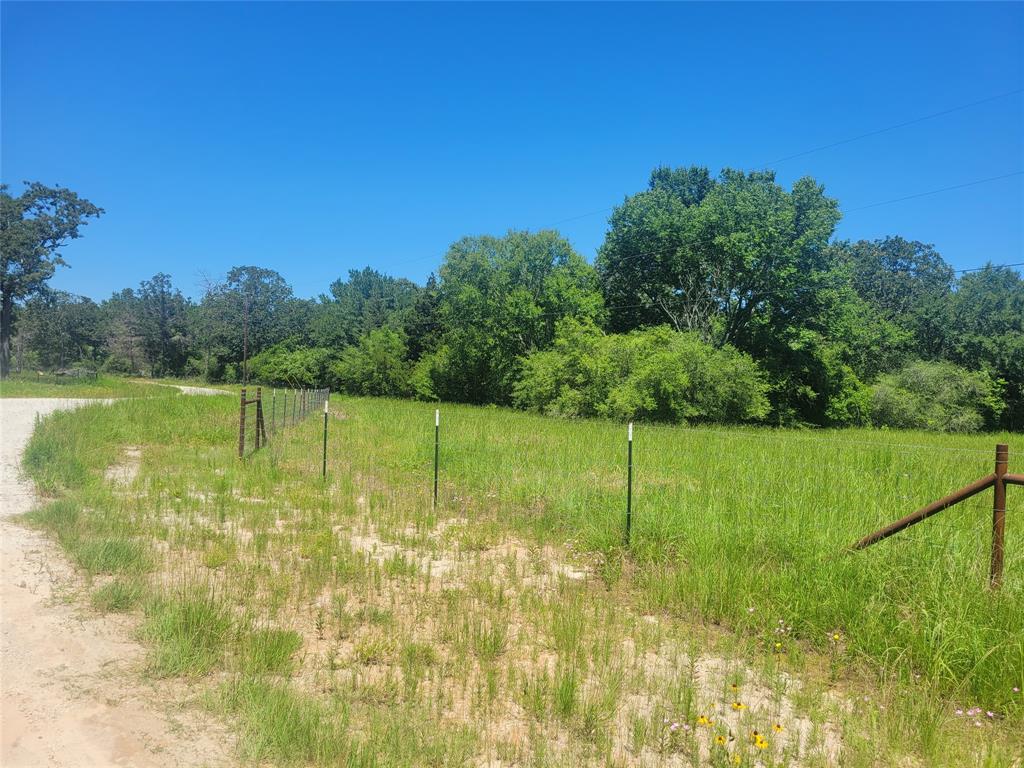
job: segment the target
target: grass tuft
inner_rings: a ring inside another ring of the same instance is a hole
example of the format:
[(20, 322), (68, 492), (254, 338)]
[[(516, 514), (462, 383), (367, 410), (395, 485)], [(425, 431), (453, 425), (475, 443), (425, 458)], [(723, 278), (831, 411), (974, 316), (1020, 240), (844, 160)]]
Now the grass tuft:
[(173, 598), (156, 599), (147, 606), (143, 634), (154, 646), (151, 665), (152, 672), (159, 676), (204, 675), (222, 663), (225, 646), (233, 631), (233, 621), (226, 607), (212, 596), (204, 594), (194, 594)]

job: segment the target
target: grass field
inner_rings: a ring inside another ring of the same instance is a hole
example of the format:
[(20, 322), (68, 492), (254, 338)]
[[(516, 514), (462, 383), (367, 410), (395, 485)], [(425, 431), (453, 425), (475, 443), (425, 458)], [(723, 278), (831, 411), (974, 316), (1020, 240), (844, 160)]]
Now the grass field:
[(845, 551), (861, 535), (992, 470), (995, 442), (1011, 444), (1011, 471), (1021, 471), (1024, 435), (947, 436), (869, 431), (813, 432), (637, 426), (634, 448), (634, 513), (631, 547), (624, 549), (625, 428), (608, 422), (565, 422), (492, 408), (442, 407), (441, 502), (432, 508), (433, 405), (400, 401), (334, 398), (327, 482), (320, 481), (320, 416), (271, 436), (271, 447), (244, 461), (235, 459), (237, 404), (231, 397), (175, 398), (92, 406), (44, 420), (28, 448), (25, 466), (55, 501), (32, 515), (34, 523), (50, 529), (80, 568), (96, 610), (133, 612), (151, 652), (150, 674), (194, 678), (204, 705), (236, 724), (245, 758), (274, 764), (417, 765), (1018, 765), (1024, 750), (1024, 493), (1008, 490), (1006, 581), (999, 593), (986, 588), (992, 495), (983, 494), (862, 553)]
[(9, 398), (42, 397), (71, 398), (101, 398), (146, 397), (175, 394), (174, 390), (163, 391), (164, 388), (109, 375), (99, 375), (94, 379), (63, 377), (47, 374), (25, 373), (13, 374), (0, 382), (0, 397)]

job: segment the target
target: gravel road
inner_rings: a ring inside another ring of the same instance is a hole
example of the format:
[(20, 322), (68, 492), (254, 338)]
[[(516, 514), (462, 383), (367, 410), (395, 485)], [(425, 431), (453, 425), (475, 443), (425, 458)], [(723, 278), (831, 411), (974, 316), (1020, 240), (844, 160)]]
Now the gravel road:
[(0, 766), (45, 766), (73, 768), (120, 766), (152, 767), (229, 765), (233, 745), (223, 726), (204, 719), (194, 708), (175, 709), (173, 703), (188, 697), (181, 683), (146, 682), (141, 672), (145, 651), (134, 639), (133, 619), (125, 617), (100, 617), (83, 608), (71, 593), (81, 584), (57, 546), (41, 534), (10, 519), (31, 509), (38, 502), (33, 483), (20, 475), (21, 456), (34, 428), (35, 416), (98, 401), (94, 400), (0, 399), (0, 700)]

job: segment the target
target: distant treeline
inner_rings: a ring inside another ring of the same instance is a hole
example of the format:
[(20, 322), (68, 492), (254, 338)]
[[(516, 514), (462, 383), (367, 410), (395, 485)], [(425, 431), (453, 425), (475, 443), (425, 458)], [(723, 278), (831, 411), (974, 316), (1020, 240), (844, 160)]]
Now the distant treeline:
[(958, 276), (932, 246), (894, 236), (874, 241), (832, 242), (839, 206), (809, 177), (784, 190), (770, 172), (723, 171), (715, 178), (705, 168), (655, 169), (646, 188), (615, 208), (593, 267), (555, 231), (467, 237), (451, 245), (438, 272), (422, 286), (366, 268), (336, 281), (318, 299), (298, 299), (280, 273), (258, 267), (238, 266), (194, 304), (161, 273), (100, 303), (58, 291), (40, 290), (18, 304), (11, 355), (15, 370), (90, 366), (129, 374), (202, 377), (212, 382), (248, 380), (287, 386), (326, 386), (352, 393), (509, 405), (555, 414), (677, 421), (886, 426), (945, 430), (1024, 429), (1024, 279), (1010, 267), (990, 266)]

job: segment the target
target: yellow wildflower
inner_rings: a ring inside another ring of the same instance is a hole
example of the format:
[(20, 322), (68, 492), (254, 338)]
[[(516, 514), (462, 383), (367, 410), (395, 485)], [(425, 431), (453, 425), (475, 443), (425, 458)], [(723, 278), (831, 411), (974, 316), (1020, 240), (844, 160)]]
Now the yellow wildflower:
[(731, 706), (733, 710), (737, 711), (741, 711), (747, 708), (746, 705), (738, 701), (734, 701)]

